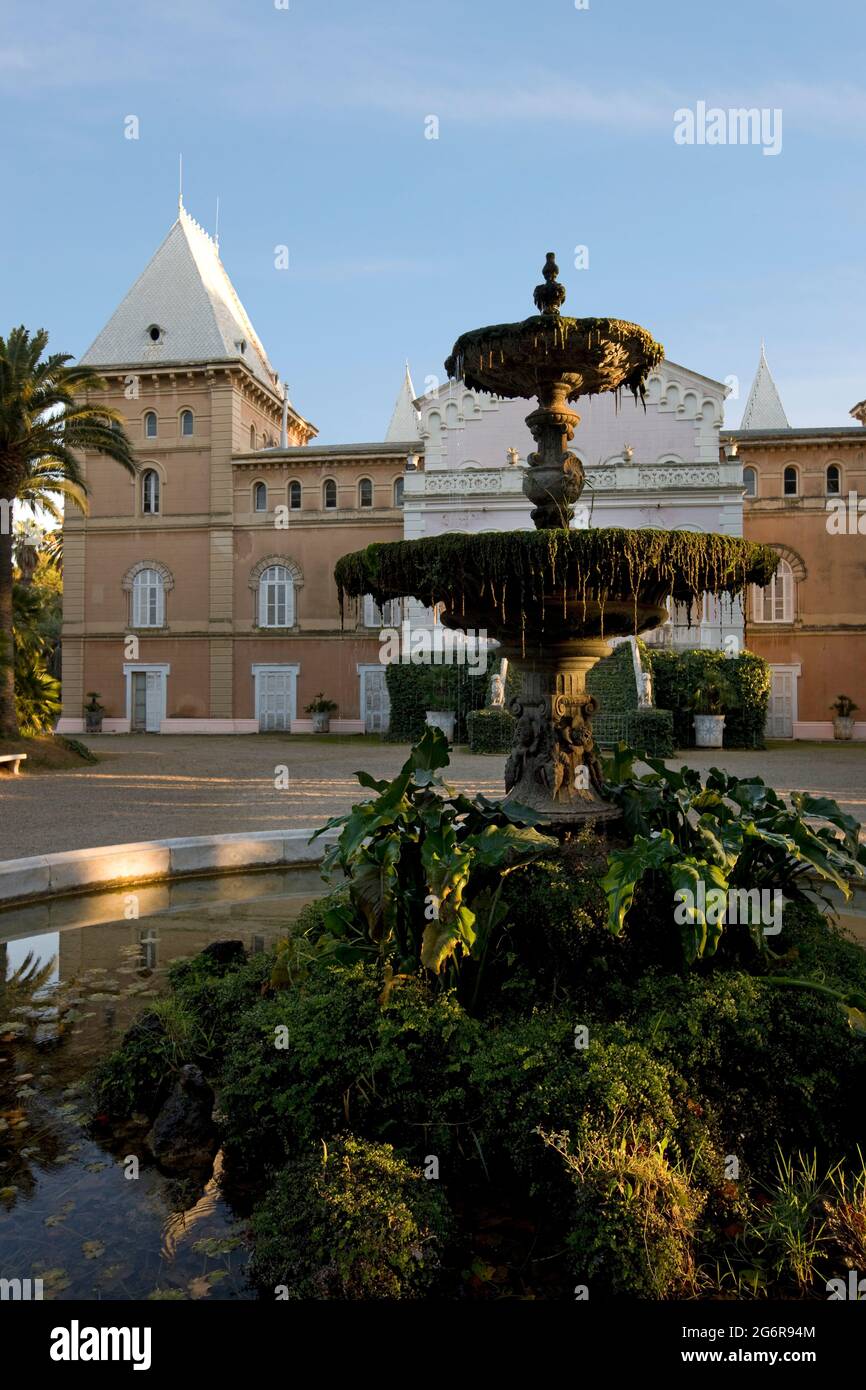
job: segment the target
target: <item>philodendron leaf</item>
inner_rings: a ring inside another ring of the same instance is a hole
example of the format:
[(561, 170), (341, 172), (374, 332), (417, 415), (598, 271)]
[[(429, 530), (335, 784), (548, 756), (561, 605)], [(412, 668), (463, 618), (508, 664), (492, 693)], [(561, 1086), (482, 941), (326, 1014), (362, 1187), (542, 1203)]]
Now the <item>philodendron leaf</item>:
[(502, 865), (514, 865), (535, 857), (543, 853), (558, 849), (558, 841), (542, 834), (532, 827), (509, 825), (500, 826), (490, 825), (478, 834), (468, 836), (463, 842), (463, 847), (471, 850), (473, 854), (473, 863), (483, 867), (498, 867)]
[(721, 938), (726, 918), (728, 879), (720, 866), (691, 859), (685, 859), (667, 864), (666, 869), (675, 895), (674, 919), (679, 926), (685, 955), (689, 964), (699, 957), (714, 955)]
[(608, 929), (615, 935), (619, 935), (623, 929), (626, 915), (633, 902), (635, 888), (646, 872), (659, 867), (667, 860), (679, 853), (671, 831), (666, 829), (657, 836), (649, 837), (637, 836), (632, 845), (626, 849), (613, 851), (609, 857), (607, 875), (600, 881), (608, 899)]

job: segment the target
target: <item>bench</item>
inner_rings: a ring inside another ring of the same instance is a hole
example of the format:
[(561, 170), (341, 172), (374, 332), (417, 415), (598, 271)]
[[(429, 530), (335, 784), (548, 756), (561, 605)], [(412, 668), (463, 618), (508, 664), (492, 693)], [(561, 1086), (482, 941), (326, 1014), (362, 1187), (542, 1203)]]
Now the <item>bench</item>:
[(20, 775), (20, 763), (28, 758), (26, 753), (15, 753), (11, 754), (0, 755), (0, 766), (10, 765), (9, 769), (13, 775)]

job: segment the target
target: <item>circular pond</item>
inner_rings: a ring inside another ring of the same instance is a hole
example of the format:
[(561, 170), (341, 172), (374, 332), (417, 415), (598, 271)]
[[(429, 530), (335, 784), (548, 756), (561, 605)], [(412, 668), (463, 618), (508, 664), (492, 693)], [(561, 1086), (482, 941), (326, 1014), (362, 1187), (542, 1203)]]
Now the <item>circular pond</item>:
[(220, 1155), (212, 1178), (203, 1186), (168, 1178), (153, 1165), (137, 1139), (108, 1148), (86, 1128), (86, 1080), (94, 1065), (115, 1046), (134, 1019), (162, 990), (171, 961), (195, 954), (214, 939), (240, 939), (250, 953), (267, 950), (308, 902), (323, 892), (318, 869), (279, 869), (158, 884), (62, 899), (0, 914), (0, 1277), (42, 1281), (42, 1297), (58, 1299), (240, 1299), (254, 1297), (244, 1277), (247, 1260), (242, 1205), (231, 1205), (219, 1189)]

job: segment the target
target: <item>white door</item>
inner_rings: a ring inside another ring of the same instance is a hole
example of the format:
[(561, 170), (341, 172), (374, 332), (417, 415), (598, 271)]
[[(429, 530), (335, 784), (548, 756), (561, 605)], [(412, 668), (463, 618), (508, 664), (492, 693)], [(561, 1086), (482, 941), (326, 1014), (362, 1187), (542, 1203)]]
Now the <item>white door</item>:
[(783, 667), (771, 667), (771, 687), (765, 732), (767, 737), (776, 739), (793, 738), (793, 729), (796, 691), (795, 686), (796, 676), (793, 670)]
[(161, 671), (143, 670), (131, 672), (130, 713), (130, 726), (133, 732), (146, 732), (159, 733), (164, 710), (164, 675)]
[(383, 666), (364, 668), (360, 671), (361, 686), (361, 703), (366, 733), (381, 733), (386, 731), (389, 724), (390, 704), (386, 681), (386, 671)]
[(145, 731), (158, 733), (160, 729), (163, 701), (163, 673), (150, 671), (146, 675), (145, 708)]
[(257, 713), (259, 728), (262, 732), (277, 730), (286, 731), (290, 730), (291, 712), (291, 689), (292, 675), (286, 671), (272, 670), (260, 672), (258, 676), (258, 708)]

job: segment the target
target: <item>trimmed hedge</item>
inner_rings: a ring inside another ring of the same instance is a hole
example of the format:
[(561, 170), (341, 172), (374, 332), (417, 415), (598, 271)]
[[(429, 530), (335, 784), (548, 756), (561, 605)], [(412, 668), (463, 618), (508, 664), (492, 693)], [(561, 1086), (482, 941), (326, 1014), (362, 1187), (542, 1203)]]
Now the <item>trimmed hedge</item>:
[(456, 715), (454, 742), (458, 745), (467, 741), (466, 715), (485, 706), (490, 674), (472, 675), (465, 665), (405, 665), (393, 663), (386, 666), (386, 679), (390, 701), (390, 721), (386, 740), (390, 742), (415, 742), (424, 734), (426, 710), (445, 709), (454, 711)]
[(692, 699), (696, 690), (710, 680), (723, 662), (726, 676), (737, 692), (738, 705), (727, 713), (724, 730), (724, 746), (730, 748), (763, 748), (765, 726), (771, 679), (768, 662), (748, 650), (733, 658), (718, 650), (689, 649), (682, 651), (648, 651), (648, 662), (652, 669), (656, 705), (673, 711), (675, 740), (678, 747), (692, 747), (694, 743)]
[(629, 742), (636, 752), (656, 757), (671, 757), (675, 751), (674, 732), (674, 715), (670, 709), (645, 708), (634, 711), (629, 720)]
[(490, 708), (471, 711), (468, 715), (466, 721), (470, 751), (475, 753), (507, 754), (511, 749), (516, 720), (507, 710), (500, 708)]

